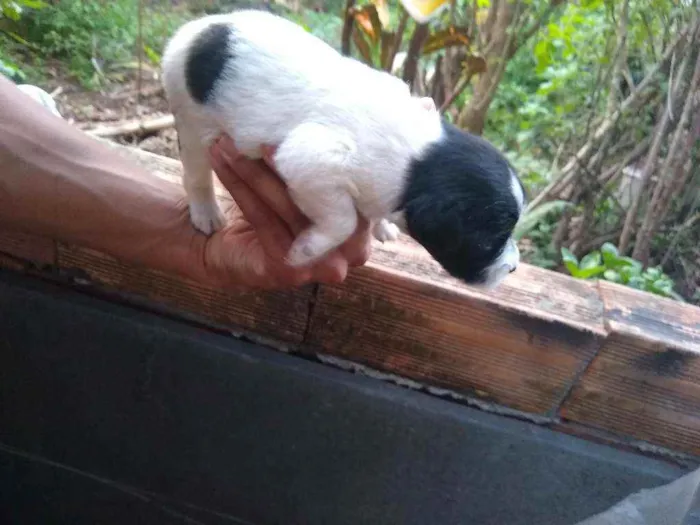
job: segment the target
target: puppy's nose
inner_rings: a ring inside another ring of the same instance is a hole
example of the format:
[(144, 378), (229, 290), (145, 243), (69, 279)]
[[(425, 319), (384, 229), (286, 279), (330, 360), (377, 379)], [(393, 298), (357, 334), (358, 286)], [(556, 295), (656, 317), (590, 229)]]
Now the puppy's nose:
[(517, 267), (517, 266), (513, 265), (515, 266), (511, 266), (509, 270), (509, 273), (512, 273), (516, 271)]

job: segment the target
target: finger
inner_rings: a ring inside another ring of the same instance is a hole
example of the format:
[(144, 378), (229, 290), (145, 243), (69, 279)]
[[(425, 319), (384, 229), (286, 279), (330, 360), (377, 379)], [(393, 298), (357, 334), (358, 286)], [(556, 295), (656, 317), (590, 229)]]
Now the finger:
[(274, 284), (274, 288), (296, 288), (307, 284), (313, 281), (314, 277), (312, 269), (308, 268), (293, 268), (279, 261), (270, 261), (266, 274), (272, 277)]
[(345, 257), (337, 251), (329, 256), (322, 263), (315, 267), (312, 276), (312, 281), (326, 284), (338, 284), (344, 281), (348, 272), (348, 263)]
[(371, 252), (371, 224), (365, 219), (359, 216), (358, 221), (358, 226), (355, 232), (339, 249), (340, 253), (345, 257), (349, 265), (353, 267), (364, 265), (369, 259)]
[(255, 230), (263, 247), (267, 253), (276, 257), (283, 258), (293, 241), (293, 236), (282, 221), (247, 185), (222, 159), (218, 147), (214, 144), (210, 155), (210, 159), (213, 168), (230, 193), (243, 214)]
[[(308, 221), (291, 199), (286, 186), (273, 170), (263, 163), (248, 159), (238, 153), (231, 138), (225, 135), (219, 142), (221, 154), (226, 161), (237, 174), (273, 211), (279, 215), (289, 227), (295, 237), (308, 225)], [(272, 149), (264, 148), (270, 156)]]
[(274, 159), (274, 154), (277, 148), (267, 145), (262, 146), (263, 159), (265, 162), (271, 169), (275, 170)]

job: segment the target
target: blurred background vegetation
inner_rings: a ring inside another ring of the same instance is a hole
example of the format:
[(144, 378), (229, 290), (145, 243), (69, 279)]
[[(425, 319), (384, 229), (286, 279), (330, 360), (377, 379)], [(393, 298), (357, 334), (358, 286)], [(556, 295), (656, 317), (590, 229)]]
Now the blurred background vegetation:
[[(288, 17), (344, 53), (403, 78), (417, 94), (432, 96), (447, 119), (474, 133), (481, 134), (503, 149), (517, 168), (529, 191), (530, 205), (516, 232), (526, 261), (585, 279), (604, 279), (700, 305), (700, 23), (698, 0), (315, 0), (242, 1), (208, 0), (0, 0), (0, 71), (18, 82), (30, 82), (45, 87), (59, 81), (85, 93), (102, 92), (133, 78), (136, 71), (148, 72), (156, 78), (163, 44), (178, 25), (195, 16), (243, 7), (265, 8)], [(423, 21), (415, 11), (440, 6), (431, 19)]]

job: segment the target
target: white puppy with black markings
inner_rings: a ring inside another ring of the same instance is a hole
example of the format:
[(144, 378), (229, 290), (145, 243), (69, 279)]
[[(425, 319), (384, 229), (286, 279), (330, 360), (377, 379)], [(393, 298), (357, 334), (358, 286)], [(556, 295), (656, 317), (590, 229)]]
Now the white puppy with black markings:
[(288, 254), (288, 264), (295, 266), (309, 265), (350, 238), (357, 226), (357, 212), (375, 224), (373, 234), (381, 241), (397, 239), (397, 222), (451, 274), (469, 284), (495, 286), (519, 265), (519, 251), (510, 236), (524, 208), (524, 189), (508, 161), (490, 144), (443, 121), (431, 99), (413, 97), (405, 83), (388, 73), (377, 71), (340, 53), (292, 22), (264, 11), (242, 10), (228, 14), (207, 16), (184, 24), (168, 43), (163, 58), (164, 87), (175, 119), (192, 223), (202, 233), (211, 234), (226, 223), (215, 197), (207, 147), (224, 132), (229, 135), (243, 155), (260, 159), (262, 145), (277, 146), (273, 162), (298, 207), (313, 223), (296, 238)]

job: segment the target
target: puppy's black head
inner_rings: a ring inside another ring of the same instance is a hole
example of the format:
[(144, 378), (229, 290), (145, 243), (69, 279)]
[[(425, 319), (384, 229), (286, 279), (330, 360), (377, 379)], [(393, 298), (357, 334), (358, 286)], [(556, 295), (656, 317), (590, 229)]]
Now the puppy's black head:
[(506, 158), (486, 140), (462, 131), (445, 122), (443, 138), (430, 146), (422, 156), (411, 163), (408, 169), (407, 182), (401, 205), (408, 233), (427, 250), (444, 269), (453, 276), (470, 284), (492, 286), (497, 284), (510, 272), (514, 271), (519, 262), (519, 253), (511, 235), (524, 206), (524, 193), (522, 185)]

